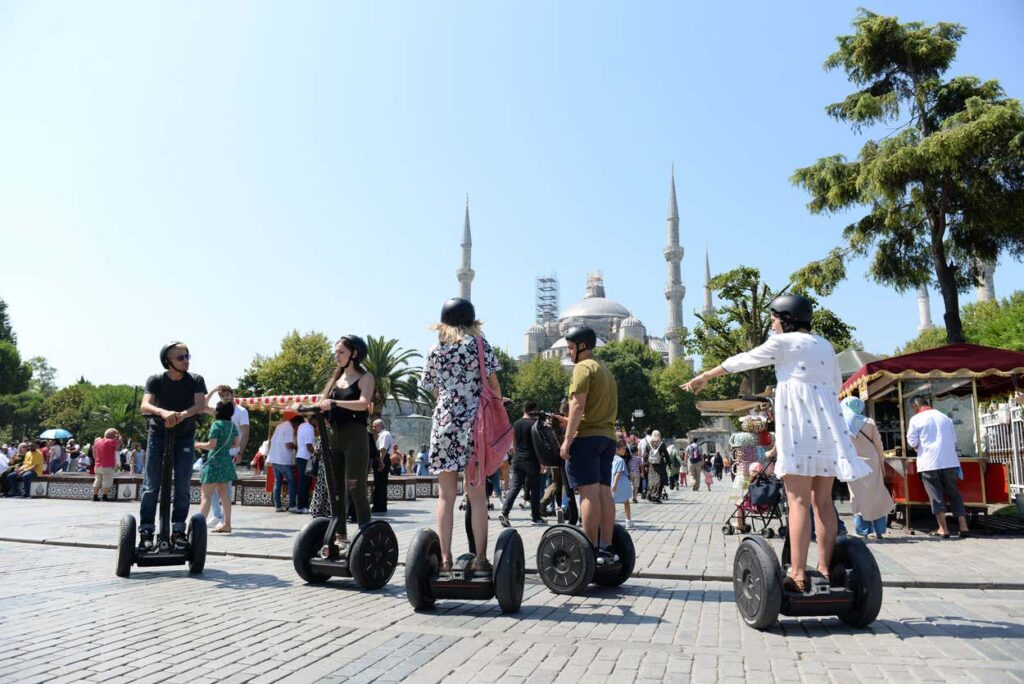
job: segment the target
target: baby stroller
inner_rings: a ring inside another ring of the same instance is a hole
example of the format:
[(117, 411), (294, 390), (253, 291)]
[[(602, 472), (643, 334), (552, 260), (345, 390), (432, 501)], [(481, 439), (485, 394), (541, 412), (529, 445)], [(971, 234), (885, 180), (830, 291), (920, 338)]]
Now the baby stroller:
[[(734, 504), (734, 510), (722, 528), (723, 535), (732, 535), (738, 532), (743, 533), (756, 532), (767, 538), (776, 536), (785, 537), (787, 530), (784, 520), (785, 510), (785, 495), (781, 479), (761, 470), (751, 476), (750, 483), (740, 502)], [(777, 531), (769, 526), (777, 520), (778, 524)]]

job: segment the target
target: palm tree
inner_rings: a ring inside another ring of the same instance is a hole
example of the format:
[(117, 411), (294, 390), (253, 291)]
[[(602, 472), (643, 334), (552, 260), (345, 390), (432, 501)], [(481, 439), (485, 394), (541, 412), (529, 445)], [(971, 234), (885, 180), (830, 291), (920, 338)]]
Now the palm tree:
[(433, 397), (419, 386), (422, 368), (409, 366), (411, 360), (423, 358), (418, 352), (398, 347), (398, 340), (368, 335), (367, 340), (368, 352), (365, 364), (366, 369), (374, 375), (376, 384), (373, 398), (375, 414), (380, 415), (386, 401), (390, 399), (398, 403), (402, 400), (418, 403), (433, 404)]

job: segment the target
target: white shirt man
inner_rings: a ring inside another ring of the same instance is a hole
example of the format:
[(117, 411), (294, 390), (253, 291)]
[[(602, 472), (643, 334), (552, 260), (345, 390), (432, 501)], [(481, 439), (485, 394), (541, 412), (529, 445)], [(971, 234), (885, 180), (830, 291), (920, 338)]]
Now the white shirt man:
[(294, 465), (294, 456), (295, 452), (292, 447), (295, 443), (295, 431), (291, 423), (287, 421), (282, 421), (275, 429), (271, 439), (270, 448), (267, 459), (270, 464), (282, 466), (290, 466)]
[(314, 455), (315, 435), (313, 426), (308, 422), (304, 422), (299, 427), (297, 433), (297, 451), (296, 458), (308, 460), (312, 459)]
[(379, 452), (383, 450), (385, 457), (389, 457), (394, 444), (394, 440), (392, 434), (386, 429), (382, 429), (377, 433), (376, 440), (376, 446)]
[[(231, 448), (229, 452), (235, 462), (238, 462), (241, 451), (244, 447), (248, 436), (248, 430), (250, 423), (249, 414), (246, 408), (236, 404), (232, 416), (232, 421), (238, 430), (240, 440), (240, 447)], [(240, 438), (244, 434), (246, 436), (244, 441)], [(243, 426), (245, 429), (243, 433)]]
[(951, 419), (939, 411), (932, 408), (919, 411), (908, 423), (907, 444), (917, 451), (917, 472), (923, 472), (948, 468), (958, 468), (960, 464), (956, 449), (956, 438), (955, 427)]

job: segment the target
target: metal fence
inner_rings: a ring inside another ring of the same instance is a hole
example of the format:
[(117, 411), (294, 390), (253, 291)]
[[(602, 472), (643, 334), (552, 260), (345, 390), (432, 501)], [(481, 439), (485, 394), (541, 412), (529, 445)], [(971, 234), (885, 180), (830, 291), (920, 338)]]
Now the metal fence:
[(993, 462), (1005, 463), (1009, 474), (1011, 495), (1024, 492), (1024, 438), (1024, 414), (1021, 407), (1003, 403), (996, 409), (981, 413), (979, 417), (983, 436), (983, 446), (988, 459)]

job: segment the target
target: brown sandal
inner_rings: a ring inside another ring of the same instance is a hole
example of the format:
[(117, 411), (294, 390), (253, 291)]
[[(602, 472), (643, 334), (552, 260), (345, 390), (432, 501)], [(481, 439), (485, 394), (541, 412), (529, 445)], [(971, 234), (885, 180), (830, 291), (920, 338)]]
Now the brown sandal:
[(453, 565), (452, 561), (441, 561), (439, 568), (439, 573), (444, 574), (450, 574), (452, 570)]

